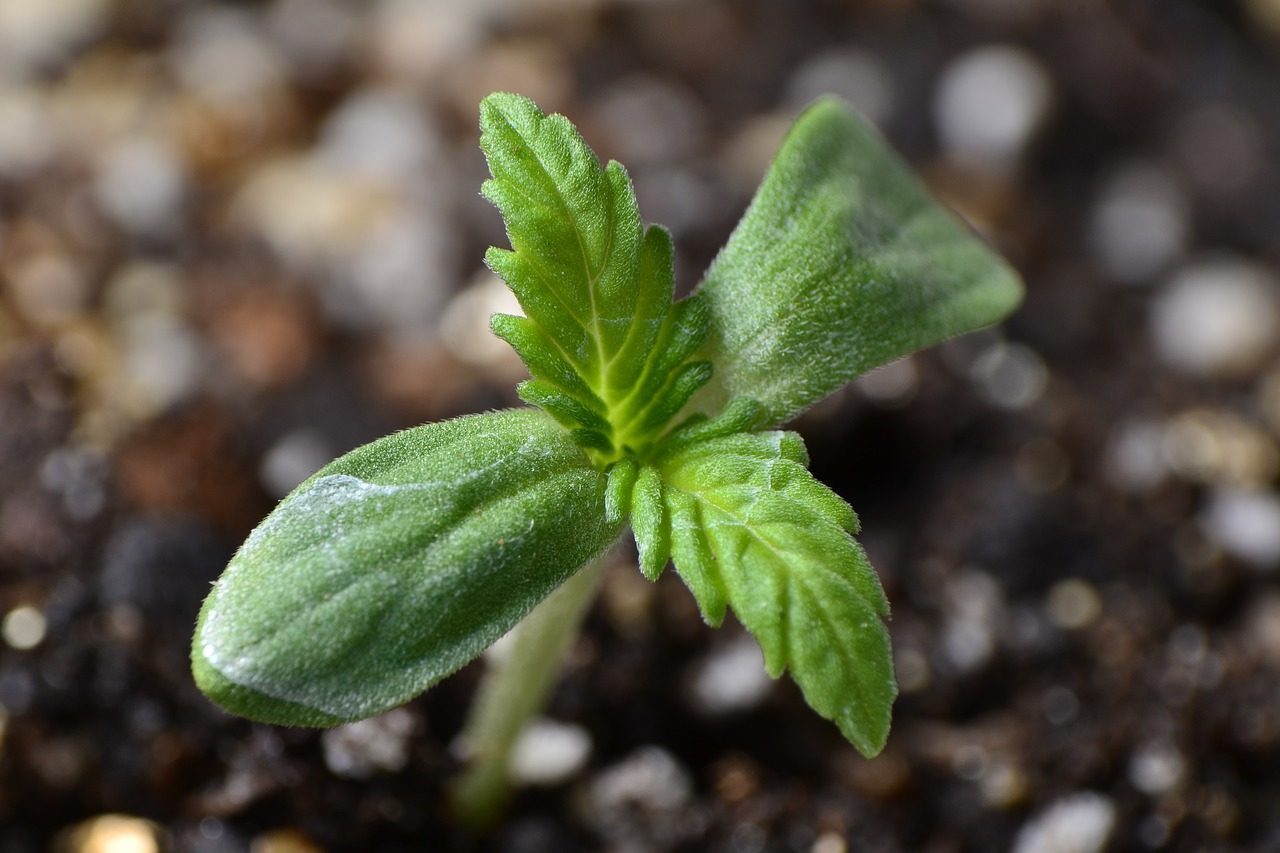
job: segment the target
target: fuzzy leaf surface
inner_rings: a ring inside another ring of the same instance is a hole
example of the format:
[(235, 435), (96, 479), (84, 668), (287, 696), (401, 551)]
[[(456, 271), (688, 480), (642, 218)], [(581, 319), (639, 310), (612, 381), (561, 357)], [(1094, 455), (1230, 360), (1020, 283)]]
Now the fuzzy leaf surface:
[(494, 331), (518, 351), (537, 383), (521, 391), (526, 401), (542, 407), (580, 438), (603, 464), (652, 443), (667, 421), (707, 379), (709, 367), (688, 362), (705, 337), (708, 318), (706, 310), (673, 309), (674, 278), (670, 235), (658, 225), (644, 228), (627, 171), (614, 160), (603, 166), (565, 116), (544, 114), (531, 100), (514, 94), (494, 93), (481, 102), (481, 145), (492, 174), (482, 191), (503, 215), (512, 249), (491, 248), (486, 255), (488, 265), (509, 284), (527, 318), (495, 317)]
[(622, 523), (605, 521), (605, 480), (565, 432), (541, 411), (524, 409), (470, 416), (408, 430), (366, 445), (329, 464), (290, 494), (249, 537), (213, 588), (201, 611), (192, 651), (194, 675), (205, 693), (229, 710), (252, 719), (287, 725), (331, 725), (377, 714), (411, 698), (468, 662), (525, 616), (535, 604), (616, 538)]
[(863, 755), (876, 755), (884, 746), (896, 691), (889, 638), (883, 619), (888, 616), (888, 605), (876, 576), (856, 540), (857, 519), (849, 505), (810, 475), (802, 442), (794, 433), (766, 432), (715, 437), (678, 448), (659, 460), (664, 505), (669, 521), (671, 554), (677, 571), (691, 589), (708, 623), (719, 625), (728, 605), (759, 642), (770, 674), (776, 677), (788, 669), (811, 707), (836, 725)]
[(698, 293), (708, 301), (712, 325), (704, 353), (715, 364), (715, 375), (696, 401), (700, 409), (714, 413), (733, 397), (748, 396), (762, 403), (768, 424), (783, 423), (865, 371), (907, 353), (1000, 320), (1020, 302), (1023, 287), (1016, 273), (933, 197), (873, 127), (840, 101), (827, 97), (808, 108), (791, 129), (746, 214), (709, 269)]

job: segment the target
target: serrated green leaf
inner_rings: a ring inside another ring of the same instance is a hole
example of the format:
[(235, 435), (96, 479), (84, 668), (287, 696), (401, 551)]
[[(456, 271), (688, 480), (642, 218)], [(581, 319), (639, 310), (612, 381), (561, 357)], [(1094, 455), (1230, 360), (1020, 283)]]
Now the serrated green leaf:
[(528, 317), (521, 322), (495, 319), (494, 330), (517, 350), (535, 379), (557, 387), (559, 395), (542, 388), (534, 404), (544, 406), (564, 423), (569, 408), (562, 396), (569, 396), (606, 418), (608, 429), (583, 423), (585, 443), (601, 470), (627, 453), (642, 455), (689, 396), (707, 381), (708, 369), (683, 366), (706, 335), (706, 313), (672, 308), (674, 285), (670, 236), (660, 227), (643, 228), (631, 183), (624, 168), (614, 161), (603, 166), (564, 116), (543, 114), (532, 101), (517, 95), (496, 92), (481, 103), (481, 145), (493, 175), (482, 190), (503, 214), (513, 251), (491, 249), (485, 257), (490, 267), (509, 284)]
[(376, 714), (407, 700), (466, 663), (519, 621), (541, 599), (615, 539), (621, 523), (605, 521), (605, 480), (560, 426), (534, 409), (471, 416), (405, 431), (367, 445), (331, 463), (289, 495), (246, 541), (205, 601), (193, 643), (193, 669), (200, 688), (227, 709), (253, 719), (289, 725), (330, 725)]
[(658, 463), (675, 567), (693, 593), (708, 623), (720, 624), (727, 604), (761, 645), (769, 672), (775, 676), (788, 669), (812, 708), (835, 723), (860, 752), (872, 757), (884, 746), (896, 691), (888, 633), (883, 620), (889, 609), (878, 579), (850, 532), (858, 527), (852, 508), (811, 476), (798, 459), (796, 435), (779, 432), (719, 436), (670, 451)]
[(932, 197), (912, 172), (869, 124), (837, 99), (828, 98), (811, 105), (791, 130), (743, 219), (708, 271), (698, 293), (708, 301), (712, 328), (704, 351), (716, 366), (715, 376), (696, 401), (701, 409), (714, 413), (733, 397), (746, 396), (762, 402), (770, 425), (784, 422), (867, 370), (909, 352), (1000, 320), (1019, 303), (1023, 289), (1016, 273)]

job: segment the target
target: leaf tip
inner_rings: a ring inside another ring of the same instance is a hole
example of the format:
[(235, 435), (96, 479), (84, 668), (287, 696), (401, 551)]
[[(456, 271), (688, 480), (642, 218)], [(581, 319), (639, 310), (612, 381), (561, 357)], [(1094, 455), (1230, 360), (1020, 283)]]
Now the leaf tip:
[(495, 91), (484, 97), (479, 104), (480, 121), (482, 130), (487, 128), (500, 118), (525, 117), (532, 113), (541, 113), (535, 102), (526, 96), (507, 91)]
[(236, 682), (210, 661), (205, 649), (204, 614), (194, 636), (191, 651), (191, 670), (195, 684), (206, 697), (227, 712), (259, 722), (292, 727), (331, 727), (348, 721), (333, 715), (296, 703), (272, 697)]

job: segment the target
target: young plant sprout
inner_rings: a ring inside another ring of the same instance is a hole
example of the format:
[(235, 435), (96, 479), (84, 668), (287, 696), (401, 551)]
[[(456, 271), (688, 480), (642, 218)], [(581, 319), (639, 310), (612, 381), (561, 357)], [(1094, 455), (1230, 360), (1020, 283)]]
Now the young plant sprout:
[(526, 719), (539, 709), (596, 586), (601, 556), (630, 526), (644, 576), (655, 581), (670, 560), (710, 626), (719, 626), (730, 609), (759, 642), (770, 675), (789, 672), (811, 706), (867, 757), (883, 749), (896, 693), (882, 588), (857, 541), (854, 509), (811, 475), (802, 438), (777, 428), (874, 365), (1003, 318), (1022, 296), (1018, 276), (934, 200), (874, 130), (841, 102), (825, 98), (807, 109), (790, 131), (748, 211), (692, 296), (673, 302), (672, 242), (666, 229), (642, 222), (628, 172), (615, 161), (603, 167), (570, 122), (515, 94), (496, 93), (480, 104), (481, 141), (492, 174), (482, 191), (504, 216), (511, 249), (490, 248), (485, 261), (514, 290), (525, 316), (494, 315), (491, 328), (517, 351), (532, 375), (517, 391), (532, 407), (474, 415), (399, 432), (353, 451), (324, 467), (283, 500), (244, 543), (208, 596), (196, 627), (191, 660), (199, 688), (224, 708), (254, 720), (294, 726), (329, 726), (386, 712), (457, 670), (522, 621), (509, 659), (489, 676), (466, 733), (475, 764), (456, 792), (463, 813), (484, 818), (502, 803), (508, 749)]

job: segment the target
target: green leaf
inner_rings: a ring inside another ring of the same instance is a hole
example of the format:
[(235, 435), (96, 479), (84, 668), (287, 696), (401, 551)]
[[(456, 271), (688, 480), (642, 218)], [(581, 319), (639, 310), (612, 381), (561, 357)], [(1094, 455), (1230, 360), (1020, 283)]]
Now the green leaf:
[(768, 671), (775, 677), (789, 669), (812, 708), (837, 724), (844, 736), (865, 756), (876, 755), (884, 746), (896, 691), (888, 633), (883, 620), (889, 607), (874, 571), (851, 534), (858, 528), (852, 508), (807, 472), (803, 445), (793, 433), (768, 432), (714, 437), (675, 449), (658, 462), (664, 506), (669, 517), (671, 550), (677, 572), (687, 582), (709, 624), (720, 624), (727, 604), (761, 645)]
[(651, 581), (657, 580), (670, 558), (670, 530), (667, 515), (663, 503), (662, 485), (659, 473), (651, 466), (646, 465), (640, 469), (634, 485), (631, 501), (631, 523), (638, 550), (640, 568), (645, 577)]
[[(731, 401), (719, 415), (712, 419), (696, 413), (676, 428), (664, 439), (663, 450), (668, 453), (680, 447), (714, 438), (722, 437), (744, 432), (750, 432), (761, 426), (762, 408), (755, 400), (740, 397)], [(801, 463), (807, 465), (807, 457)]]
[(708, 301), (712, 328), (704, 352), (715, 364), (715, 376), (696, 401), (700, 409), (715, 413), (731, 398), (745, 395), (761, 402), (770, 425), (785, 422), (866, 370), (949, 337), (999, 321), (1019, 303), (1023, 289), (1016, 273), (931, 196), (912, 172), (867, 122), (838, 100), (829, 98), (813, 104), (793, 126), (746, 214), (710, 268), (698, 293)]
[[(686, 364), (706, 335), (708, 315), (705, 308), (672, 306), (674, 283), (670, 235), (659, 226), (643, 227), (631, 182), (624, 168), (613, 160), (603, 167), (570, 122), (561, 115), (544, 115), (531, 100), (517, 95), (496, 92), (481, 103), (481, 145), (493, 176), (482, 191), (503, 213), (512, 250), (490, 248), (485, 261), (512, 288), (528, 319), (494, 317), (494, 330), (516, 349), (539, 384), (524, 399), (545, 408), (570, 429), (581, 428), (584, 444), (601, 470), (627, 453), (643, 454), (670, 418), (709, 377), (709, 366)], [(584, 410), (604, 417), (606, 429), (579, 417)]]
[(373, 715), (404, 702), (462, 666), (517, 623), (541, 599), (614, 540), (622, 524), (605, 521), (605, 476), (595, 470), (567, 433), (540, 411), (526, 409), (471, 416), (401, 432), (353, 451), (325, 467), (286, 498), (246, 541), (204, 602), (193, 644), (193, 671), (202, 690), (229, 710), (256, 720), (291, 725), (330, 725)]
[(611, 466), (606, 472), (607, 478), (605, 509), (606, 519), (611, 523), (622, 523), (630, 512), (632, 492), (639, 470), (637, 465), (632, 459), (623, 459)]

